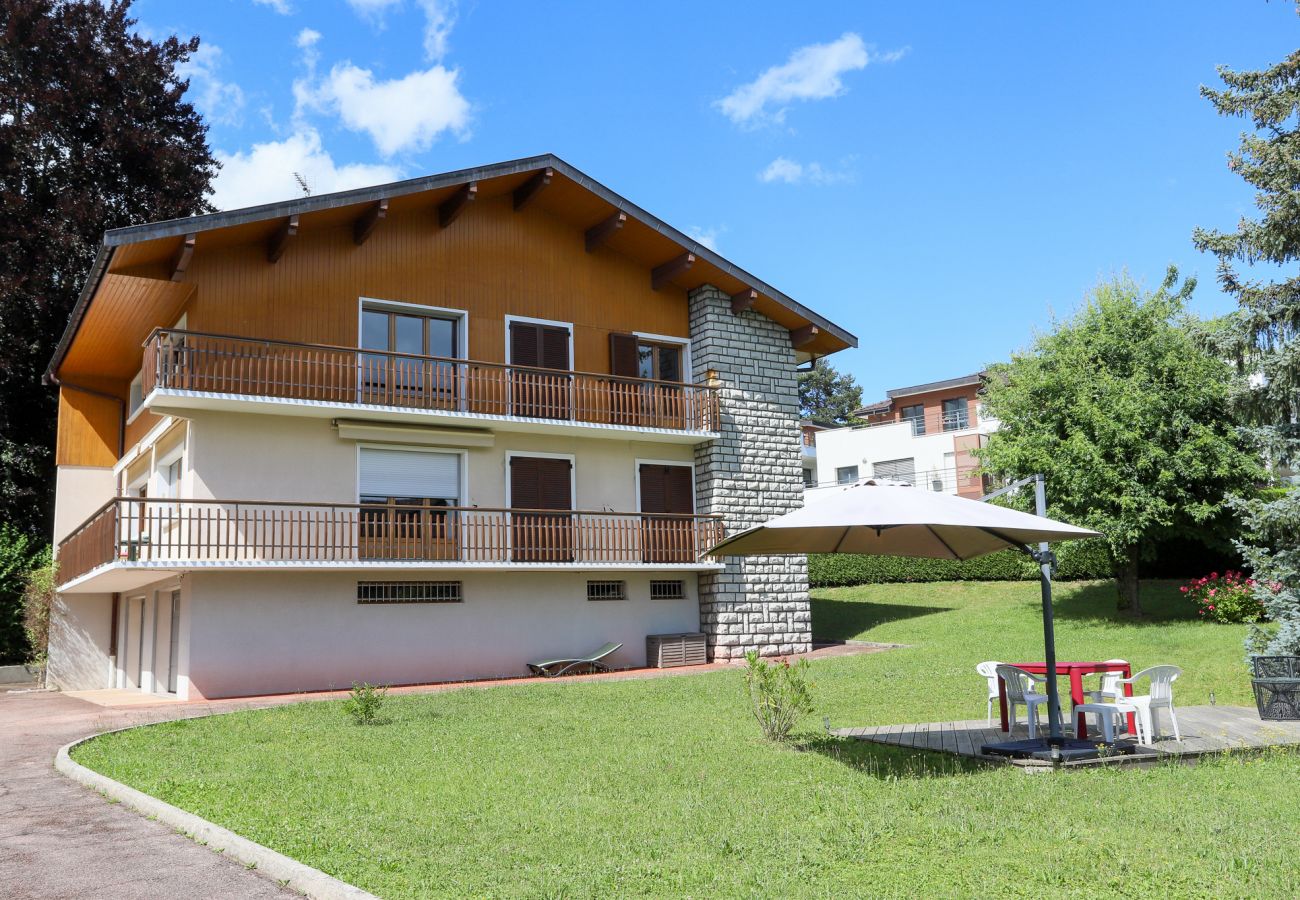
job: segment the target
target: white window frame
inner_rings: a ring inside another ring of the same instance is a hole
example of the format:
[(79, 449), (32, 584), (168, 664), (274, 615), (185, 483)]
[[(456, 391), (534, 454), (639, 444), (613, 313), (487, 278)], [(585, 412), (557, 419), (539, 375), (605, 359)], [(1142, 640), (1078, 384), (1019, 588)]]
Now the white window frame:
[(690, 515), (697, 515), (696, 478), (696, 468), (693, 461), (670, 460), (663, 459), (638, 458), (634, 460), (633, 475), (636, 513), (642, 513), (640, 487), (639, 470), (642, 464), (689, 467), (691, 471), (692, 490)]
[(127, 405), (130, 407), (133, 394), (139, 389), (139, 403), (133, 408), (129, 408), (125, 424), (130, 426), (145, 410), (146, 406), (143, 391), (143, 367), (142, 367), (131, 380), (129, 384)]
[(361, 350), (361, 342), (364, 312), (368, 309), (379, 311), (416, 314), (427, 317), (451, 319), (456, 322), (457, 331), (456, 338), (458, 359), (468, 359), (468, 311), (463, 309), (448, 308), (362, 296), (358, 300), (356, 345)]
[[(839, 466), (835, 467), (835, 481), (836, 485), (842, 485), (855, 484), (861, 480), (861, 469), (859, 465), (848, 465), (844, 466)], [(841, 479), (840, 471), (844, 469), (854, 469), (855, 473), (853, 478), (846, 481)]]
[(358, 442), (357, 448), (354, 477), (354, 495), (358, 505), (362, 504), (360, 490), (360, 463), (363, 449), (403, 451), (405, 452), (449, 454), (458, 456), (458, 491), (460, 495), (457, 499), (456, 508), (470, 507), (468, 496), (468, 451), (464, 449), (402, 445), (377, 443), (366, 443)]
[(692, 363), (690, 352), (690, 339), (665, 335), (643, 332), (631, 332), (636, 337), (649, 342), (675, 344), (682, 348), (681, 361), (681, 374), (680, 383), (692, 383), (694, 379)]

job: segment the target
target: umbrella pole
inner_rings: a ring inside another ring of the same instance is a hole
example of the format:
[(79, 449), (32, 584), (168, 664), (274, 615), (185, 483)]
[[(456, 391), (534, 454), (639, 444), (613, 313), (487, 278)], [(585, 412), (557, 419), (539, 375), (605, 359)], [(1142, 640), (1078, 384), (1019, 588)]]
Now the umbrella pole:
[[(1039, 565), (1042, 603), (1049, 720), (1049, 744), (1056, 759), (1063, 742), (1060, 706), (1057, 682), (1051, 578), (1055, 559), (1047, 543), (1041, 542), (1036, 553), (1031, 550), (1030, 554)], [(1041, 517), (1046, 517), (1045, 477), (1041, 474), (1034, 475), (1036, 514)]]

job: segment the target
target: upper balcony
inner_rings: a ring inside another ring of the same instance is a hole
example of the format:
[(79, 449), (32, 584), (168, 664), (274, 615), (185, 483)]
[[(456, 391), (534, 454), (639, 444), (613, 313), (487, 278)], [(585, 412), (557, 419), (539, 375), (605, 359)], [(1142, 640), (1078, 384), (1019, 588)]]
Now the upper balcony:
[(163, 329), (154, 331), (145, 343), (142, 382), (143, 405), (155, 411), (218, 410), (449, 424), (505, 430), (695, 444), (718, 437), (719, 414), (716, 390), (703, 385), (384, 351)]
[(526, 570), (607, 571), (611, 570), (694, 571), (721, 568), (722, 562), (706, 554), (725, 534), (718, 516), (589, 511), (177, 499), (118, 497), (109, 501), (58, 545), (60, 591), (67, 593), (112, 592), (136, 589), (171, 573), (197, 571), (329, 570), (351, 572), (399, 571)]

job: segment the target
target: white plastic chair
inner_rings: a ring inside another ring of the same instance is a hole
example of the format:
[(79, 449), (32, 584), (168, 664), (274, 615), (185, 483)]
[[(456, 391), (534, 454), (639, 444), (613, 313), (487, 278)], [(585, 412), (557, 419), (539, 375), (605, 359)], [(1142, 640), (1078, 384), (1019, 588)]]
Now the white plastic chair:
[(1173, 703), (1172, 684), (1183, 672), (1179, 667), (1171, 665), (1156, 665), (1140, 671), (1128, 679), (1120, 679), (1119, 685), (1134, 684), (1145, 677), (1149, 682), (1149, 692), (1145, 695), (1121, 697), (1115, 705), (1125, 712), (1135, 711), (1139, 722), (1139, 741), (1148, 744), (1154, 743), (1157, 735), (1154, 713), (1155, 709), (1167, 709), (1173, 726), (1175, 739), (1181, 742), (1181, 736)]
[(994, 703), (1000, 696), (997, 671), (996, 670), (1000, 663), (996, 661), (985, 661), (976, 666), (976, 672), (987, 680), (987, 715), (986, 724), (991, 725), (993, 720), (992, 715), (992, 710)]
[(1122, 680), (1124, 672), (1122, 667), (1128, 664), (1126, 660), (1118, 659), (1105, 660), (1107, 665), (1114, 664), (1117, 668), (1101, 672), (1101, 681), (1098, 689), (1083, 692), (1088, 701), (1073, 707), (1072, 714), (1094, 715), (1106, 741), (1113, 742), (1116, 731), (1115, 721), (1123, 722), (1123, 716), (1119, 715), (1115, 705), (1125, 700)]
[(1004, 664), (996, 664), (995, 669), (996, 674), (1005, 684), (1008, 709), (1008, 724), (1010, 729), (1014, 729), (1016, 722), (1016, 705), (1024, 705), (1026, 709), (1029, 736), (1032, 740), (1037, 737), (1037, 722), (1038, 706), (1048, 704), (1048, 695), (1030, 690), (1031, 685), (1044, 681), (1044, 677), (1034, 675), (1016, 667)]
[(1123, 667), (1128, 665), (1127, 660), (1117, 659), (1105, 660), (1106, 665), (1116, 665), (1115, 669), (1102, 672), (1100, 684), (1098, 690), (1084, 691), (1089, 703), (1115, 702), (1124, 697), (1123, 686), (1121, 682), (1123, 675)]

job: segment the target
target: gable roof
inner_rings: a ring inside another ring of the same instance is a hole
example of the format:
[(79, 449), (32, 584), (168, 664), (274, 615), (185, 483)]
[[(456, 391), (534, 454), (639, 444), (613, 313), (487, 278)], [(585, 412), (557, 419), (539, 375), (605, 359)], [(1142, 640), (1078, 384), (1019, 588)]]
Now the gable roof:
[[(184, 240), (191, 235), (197, 236), (305, 215), (320, 214), (348, 207), (365, 207), (378, 201), (425, 193), (450, 193), (472, 182), (493, 185), (501, 192), (514, 189), (541, 170), (550, 169), (561, 180), (565, 180), (596, 200), (604, 216), (617, 211), (658, 237), (660, 247), (669, 242), (704, 265), (692, 266), (690, 276), (677, 276), (673, 282), (689, 290), (706, 282), (732, 293), (743, 290), (755, 291), (754, 308), (794, 329), (812, 326), (815, 344), (804, 355), (823, 356), (858, 344), (854, 335), (636, 205), (553, 154), (547, 154), (369, 187), (304, 197), (233, 210), (124, 227), (108, 231), (47, 370), (47, 380), (57, 373), (90, 303), (117, 253), (125, 248)], [(667, 258), (651, 258), (649, 265), (662, 264)]]

